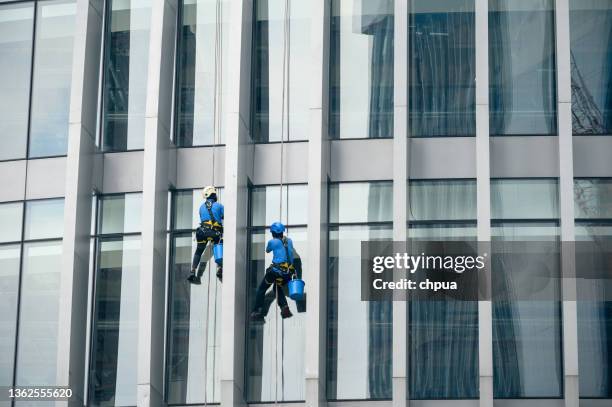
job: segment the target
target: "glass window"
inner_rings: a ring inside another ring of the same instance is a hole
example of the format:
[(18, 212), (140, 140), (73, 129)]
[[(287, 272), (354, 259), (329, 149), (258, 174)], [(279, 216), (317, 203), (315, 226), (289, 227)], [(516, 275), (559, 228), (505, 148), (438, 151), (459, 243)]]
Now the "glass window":
[(276, 185), (272, 186), (253, 187), (251, 191), (251, 226), (269, 226), (272, 222), (280, 220), (285, 224), (300, 225), (305, 225), (307, 222), (308, 206), (307, 185), (283, 185), (282, 206), (283, 213), (279, 220), (280, 202), (280, 186)]
[(574, 181), (575, 215), (576, 218), (592, 219), (612, 219), (612, 179), (576, 179)]
[(412, 180), (409, 183), (409, 205), (408, 212), (410, 221), (432, 221), (455, 220), (476, 220), (476, 184), (475, 180)]
[(92, 338), (91, 371), (89, 375), (90, 391), (89, 390), (90, 403), (95, 406), (125, 406), (136, 405), (138, 337), (139, 283), (139, 269), (141, 241), (139, 236), (128, 236), (124, 237), (100, 238), (98, 242), (97, 255)]
[(554, 0), (489, 0), (489, 27), (490, 135), (556, 135), (556, 93)]
[[(172, 230), (193, 230), (200, 224), (199, 209), (203, 201), (201, 193), (201, 189), (193, 189), (195, 190), (177, 191), (173, 195), (174, 199), (173, 208), (173, 221)], [(217, 188), (218, 194), (218, 201), (222, 203), (223, 188)]]
[(330, 117), (329, 134), (331, 138), (370, 138), (393, 137), (394, 67), (394, 0), (371, 1), (353, 0), (332, 0), (330, 55)]
[(558, 194), (558, 181), (555, 179), (493, 179), (491, 182), (491, 210), (493, 219), (556, 219), (559, 217)]
[(146, 89), (147, 81), (150, 19), (150, 0), (137, 0), (133, 1), (117, 0), (110, 0), (107, 13), (104, 71), (103, 98), (103, 115), (102, 143), (104, 151), (120, 151), (140, 149), (144, 146)]
[(38, 239), (59, 238), (63, 237), (64, 223), (64, 198), (59, 199), (51, 199), (31, 201), (26, 201), (25, 218), (25, 231), (24, 236), (25, 240)]
[(23, 250), (23, 263), (20, 302), (19, 329), (19, 340), (17, 353), (16, 384), (24, 386), (51, 385), (56, 385), (59, 312), (60, 280), (62, 268), (62, 241), (48, 242), (25, 243)]
[[(520, 256), (516, 257), (517, 246), (512, 246), (515, 261), (505, 262), (503, 257), (492, 256), (492, 286), (503, 291), (494, 292), (493, 311), (494, 398), (555, 398), (562, 397), (563, 386), (560, 288), (558, 249), (552, 255), (557, 257), (546, 263), (547, 269), (539, 269), (535, 272), (549, 273), (547, 286), (556, 300), (518, 300), (513, 297), (528, 284), (533, 284), (533, 273), (526, 273)], [(491, 231), (493, 242), (508, 241), (523, 242), (525, 248), (530, 246), (530, 241), (551, 242), (554, 246), (559, 244), (558, 197), (557, 180), (492, 180), (491, 190), (493, 222)], [(541, 371), (549, 372), (542, 376)]]
[(141, 223), (142, 193), (131, 193), (129, 194), (102, 196), (99, 202), (100, 207), (99, 224), (99, 234), (111, 234), (136, 233), (141, 231)]
[(410, 52), (409, 81), (409, 111), (410, 135), (414, 137), (425, 136), (475, 136), (475, 63), (474, 0), (416, 0), (411, 2), (409, 29)]
[(221, 38), (218, 44), (221, 48), (221, 58), (218, 62), (217, 81), (219, 85), (215, 88), (216, 21), (216, 0), (183, 0), (178, 32), (179, 38), (177, 57), (176, 133), (176, 144), (181, 147), (220, 144), (224, 141), (223, 115), (215, 126), (215, 91), (219, 109), (223, 110), (223, 76), (231, 81), (228, 69), (223, 69), (223, 61), (226, 61), (229, 41), (228, 8), (229, 2), (221, 0)]
[[(311, 4), (306, 1), (295, 1), (290, 4), (289, 45), (285, 49), (284, 25), (286, 9), (284, 0), (257, 0), (254, 7), (255, 13), (253, 63), (254, 61), (253, 86), (253, 139), (258, 142), (280, 141), (282, 132), (284, 140), (307, 140), (310, 127), (310, 62), (311, 55), (310, 42), (310, 24)], [(287, 86), (285, 97), (285, 104), (283, 107), (283, 70), (285, 58), (283, 52), (287, 49), (289, 56)], [(285, 116), (283, 129), (283, 111)], [(287, 115), (287, 105), (290, 110)]]
[(570, 0), (571, 70), (573, 133), (579, 135), (603, 134), (612, 135), (612, 3), (604, 0)]
[(30, 85), (34, 7), (32, 2), (25, 2), (0, 5), (0, 57), (0, 160), (18, 159), (26, 157)]
[[(286, 299), (294, 317), (283, 320), (280, 316), (273, 291), (271, 290), (266, 294), (267, 322), (263, 325), (248, 323), (247, 350), (247, 402), (301, 401), (305, 399), (305, 362), (304, 355), (306, 332), (306, 304)], [(258, 229), (250, 232), (249, 274), (247, 290), (249, 294), (247, 304), (249, 313), (254, 308), (256, 291), (264, 276), (266, 268), (270, 265), (272, 258), (271, 253), (265, 253), (265, 245), (271, 236), (266, 229)], [(305, 253), (307, 243), (306, 228), (288, 226), (286, 234), (294, 242), (294, 253)], [(303, 258), (302, 271), (307, 270), (307, 259)], [(306, 297), (310, 288), (306, 285)]]
[(360, 282), (361, 241), (392, 240), (392, 225), (375, 226), (359, 225), (345, 226), (341, 225), (330, 229), (329, 236), (328, 284), (327, 347), (327, 396), (329, 400), (368, 399), (390, 399), (392, 395), (391, 371), (392, 367), (392, 301), (361, 301)]
[(36, 38), (34, 61), (34, 71), (32, 88), (31, 123), (29, 157), (36, 157), (67, 154), (68, 128), (72, 72), (72, 58), (76, 11), (76, 2), (72, 0), (51, 0), (37, 3)]
[(0, 360), (0, 386), (13, 386), (13, 370), (16, 330), (17, 308), (17, 300), (19, 281), (20, 255), (20, 244), (15, 245), (6, 245), (0, 246), (0, 354), (4, 355)]
[(13, 203), (0, 204), (0, 224), (3, 228), (0, 228), (0, 242), (15, 242), (21, 240), (22, 228), (22, 223), (23, 203), (19, 202)]
[(201, 287), (185, 283), (191, 269), (192, 256), (195, 249), (191, 233), (181, 233), (171, 237), (170, 289), (169, 329), (167, 363), (167, 404), (200, 404), (220, 402), (220, 361), (221, 286), (214, 274), (214, 262), (208, 260)]
[(331, 184), (329, 187), (329, 223), (354, 223), (377, 222), (391, 222), (393, 219), (392, 200), (392, 182), (364, 182)]

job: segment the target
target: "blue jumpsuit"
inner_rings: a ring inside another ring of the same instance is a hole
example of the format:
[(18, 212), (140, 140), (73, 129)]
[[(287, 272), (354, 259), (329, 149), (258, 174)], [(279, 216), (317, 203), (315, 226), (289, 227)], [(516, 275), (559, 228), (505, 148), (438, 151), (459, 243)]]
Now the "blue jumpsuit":
[[(278, 238), (274, 238), (269, 240), (266, 247), (266, 253), (273, 252), (273, 257), (272, 264), (267, 268), (266, 273), (257, 291), (255, 305), (255, 309), (263, 309), (266, 292), (271, 285), (274, 285), (274, 290), (276, 290), (277, 300), (277, 304), (281, 309), (287, 305), (285, 294), (281, 286), (287, 283), (291, 277), (291, 270), (294, 259), (293, 252), (293, 244), (290, 238), (284, 237), (287, 247), (285, 247), (282, 240)], [(281, 284), (274, 284), (277, 281)]]
[[(196, 230), (196, 236), (197, 246), (192, 263), (192, 270), (197, 270), (203, 253), (209, 241), (212, 241), (214, 245), (213, 250), (215, 261), (219, 266), (222, 266), (223, 255), (222, 244), (223, 225), (224, 213), (224, 206), (213, 199), (208, 198), (199, 208), (199, 213), (201, 224)], [(211, 206), (210, 212), (209, 211), (206, 204), (208, 202)], [(214, 222), (211, 218), (210, 213), (212, 211)]]

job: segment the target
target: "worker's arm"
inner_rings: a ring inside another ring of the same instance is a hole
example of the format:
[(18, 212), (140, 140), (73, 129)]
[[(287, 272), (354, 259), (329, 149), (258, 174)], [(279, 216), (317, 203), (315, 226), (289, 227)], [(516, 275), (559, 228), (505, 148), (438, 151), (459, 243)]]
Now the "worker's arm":
[(271, 246), (272, 239), (271, 241), (270, 239), (267, 243), (266, 249), (266, 253), (270, 253), (272, 251)]
[(220, 205), (221, 219), (224, 219), (224, 207), (221, 203)]

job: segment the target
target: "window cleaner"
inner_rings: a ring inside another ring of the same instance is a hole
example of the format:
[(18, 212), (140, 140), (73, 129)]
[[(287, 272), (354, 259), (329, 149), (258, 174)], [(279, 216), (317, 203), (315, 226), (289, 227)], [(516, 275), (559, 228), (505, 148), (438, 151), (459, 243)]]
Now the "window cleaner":
[(200, 221), (200, 225), (196, 230), (196, 238), (197, 246), (193, 257), (191, 273), (187, 280), (193, 284), (199, 285), (207, 262), (200, 264), (201, 258), (209, 242), (213, 243), (213, 253), (217, 267), (216, 276), (222, 282), (223, 250), (223, 230), (224, 206), (217, 202), (217, 189), (213, 186), (207, 186), (202, 191), (202, 195), (205, 200), (199, 208)]
[(274, 285), (278, 305), (281, 310), (281, 315), (283, 319), (289, 318), (293, 316), (288, 306), (283, 287), (290, 281), (295, 272), (293, 250), (293, 243), (291, 239), (284, 236), (285, 226), (280, 222), (274, 222), (270, 227), (272, 238), (268, 242), (266, 248), (266, 253), (273, 252), (273, 257), (272, 264), (268, 267), (256, 294), (255, 307), (250, 317), (252, 322), (265, 322), (265, 315), (263, 311), (265, 304), (265, 295), (270, 286)]

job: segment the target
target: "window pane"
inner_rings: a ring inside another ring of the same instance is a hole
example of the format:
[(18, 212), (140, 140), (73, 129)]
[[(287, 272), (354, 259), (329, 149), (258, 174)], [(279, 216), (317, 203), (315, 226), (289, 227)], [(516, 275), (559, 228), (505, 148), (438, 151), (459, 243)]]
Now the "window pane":
[(408, 212), (410, 220), (421, 221), (458, 220), (471, 220), (476, 219), (476, 184), (475, 180), (435, 180), (431, 181), (409, 181), (409, 205)]
[(612, 219), (612, 179), (575, 179), (574, 184), (575, 214), (575, 218), (589, 218)]
[(612, 134), (612, 3), (604, 0), (570, 0), (571, 69), (573, 129), (573, 134)]
[[(210, 0), (182, 0), (181, 21), (179, 27), (179, 44), (177, 60), (177, 71), (176, 142), (177, 146), (191, 146), (217, 144), (223, 143), (224, 136), (223, 131), (215, 135), (214, 131), (215, 104), (215, 60), (216, 16), (216, 1)], [(217, 100), (219, 108), (223, 111), (222, 102), (224, 94), (222, 86), (231, 82), (229, 69), (223, 69), (223, 62), (227, 61), (227, 55), (229, 40), (229, 2), (221, 0), (222, 13), (221, 36), (221, 59), (218, 66), (223, 70), (217, 73), (218, 78), (226, 78), (218, 89)], [(225, 127), (218, 123), (217, 130)]]
[(0, 246), (0, 354), (4, 356), (0, 360), (0, 386), (9, 386), (13, 384), (13, 370), (17, 313), (17, 297), (19, 281), (20, 255), (20, 245), (8, 245), (4, 246)]
[[(173, 208), (174, 214), (174, 221), (173, 230), (190, 229), (195, 229), (200, 222), (199, 209), (203, 201), (201, 193), (201, 189), (193, 189), (195, 190), (183, 191), (176, 191), (174, 194), (174, 204)], [(223, 188), (217, 188), (219, 202), (222, 203), (223, 193)]]
[(469, 223), (453, 224), (438, 224), (416, 225), (411, 224), (408, 233), (409, 239), (432, 240), (454, 240), (463, 241), (477, 238), (476, 225)]
[(0, 5), (0, 54), (0, 160), (24, 158), (26, 154), (31, 63), (34, 7), (32, 2)]
[(411, 2), (409, 29), (410, 43), (409, 89), (410, 95), (410, 135), (414, 137), (425, 136), (475, 136), (475, 45), (474, 22), (474, 0), (416, 0)]
[[(254, 7), (255, 13), (254, 38), (253, 115), (253, 139), (259, 142), (279, 141), (283, 130), (283, 110), (286, 116), (287, 105), (283, 108), (283, 84), (284, 42), (285, 0), (257, 0)], [(311, 4), (306, 1), (293, 1), (290, 6), (290, 32), (289, 63), (288, 92), (284, 103), (289, 103), (289, 118), (285, 117), (285, 126), (289, 124), (288, 133), (285, 127), (284, 140), (307, 140), (310, 127), (310, 68), (311, 64), (310, 39), (310, 24)]]
[(142, 193), (129, 193), (131, 194), (104, 196), (100, 197), (99, 234), (133, 233), (141, 231), (141, 219), (142, 197)]
[[(492, 259), (492, 287), (501, 287), (509, 294), (505, 297), (499, 293), (494, 293), (493, 310), (493, 351), (494, 373), (494, 398), (556, 398), (562, 396), (562, 361), (561, 308), (560, 301), (541, 300), (537, 301), (518, 301), (512, 299), (514, 293), (525, 288), (526, 284), (533, 284), (533, 272), (524, 273), (524, 263), (514, 253), (516, 261), (508, 262), (497, 261), (496, 255)], [(558, 241), (559, 231), (555, 222), (535, 224), (507, 223), (497, 225), (491, 229), (494, 240), (517, 241)], [(550, 273), (548, 283), (556, 298), (560, 298), (559, 259), (555, 262), (546, 264), (549, 270), (535, 270)]]
[(94, 306), (90, 382), (91, 389), (89, 395), (92, 405), (108, 405), (125, 406), (136, 405), (138, 337), (139, 282), (140, 236), (130, 237), (106, 239), (99, 241)]
[(68, 141), (68, 121), (69, 117), (73, 43), (75, 27), (76, 5), (75, 0), (53, 0), (38, 3), (32, 98), (32, 108), (29, 156), (35, 157), (66, 154)]
[(64, 198), (60, 199), (54, 199), (34, 201), (30, 201), (26, 202), (25, 232), (24, 237), (25, 240), (35, 239), (60, 238), (63, 236), (64, 224)]
[(489, 0), (490, 122), (490, 134), (495, 135), (551, 135), (556, 134), (555, 36), (554, 7), (553, 0)]
[(20, 202), (14, 203), (0, 204), (0, 224), (3, 228), (0, 228), (0, 242), (12, 242), (21, 240), (23, 204)]
[(559, 217), (558, 196), (558, 181), (554, 179), (496, 179), (491, 181), (491, 210), (493, 219), (555, 219)]
[[(294, 317), (284, 320), (280, 319), (280, 312), (277, 306), (274, 292), (271, 288), (266, 295), (265, 308), (267, 312), (266, 321), (264, 325), (247, 322), (248, 333), (246, 362), (247, 366), (247, 402), (254, 402), (295, 401), (305, 400), (304, 382), (305, 378), (305, 339), (307, 335), (305, 304), (286, 298)], [(265, 253), (265, 243), (272, 237), (268, 231), (251, 232), (248, 280), (248, 311), (253, 310), (255, 303), (255, 295), (267, 268), (271, 264), (272, 256)], [(300, 252), (305, 253), (307, 243), (306, 228), (288, 228), (287, 234), (294, 242), (294, 254)], [(303, 258), (302, 271), (307, 270), (307, 259)], [(305, 287), (306, 294), (314, 288)], [(278, 357), (278, 365), (275, 369), (275, 358)]]
[(103, 94), (103, 150), (108, 151), (120, 151), (138, 149), (142, 149), (144, 145), (146, 89), (147, 80), (150, 18), (150, 0), (127, 1), (123, 0), (110, 0), (110, 11), (107, 23), (106, 34), (105, 64)]
[[(591, 300), (577, 302), (578, 334), (578, 350), (580, 378), (580, 397), (585, 398), (612, 398), (612, 347), (612, 302), (605, 300), (605, 287), (597, 280), (590, 281), (585, 279), (581, 282), (578, 294), (579, 298), (587, 298)], [(609, 223), (585, 222), (576, 222), (576, 240), (587, 240), (595, 242), (602, 247), (612, 247), (612, 227)], [(577, 263), (578, 273), (580, 273), (581, 264)]]
[(392, 221), (393, 217), (392, 201), (392, 182), (361, 182), (359, 183), (347, 183), (331, 184), (329, 187), (329, 197), (330, 223), (374, 222), (379, 222)]
[(19, 337), (16, 376), (16, 384), (25, 386), (48, 385), (56, 385), (59, 312), (60, 280), (62, 265), (62, 241), (34, 243), (24, 243), (24, 255), (21, 288), (19, 324)]
[[(186, 284), (186, 279), (190, 273), (192, 256), (195, 249), (191, 233), (172, 237), (172, 247), (170, 292), (169, 329), (167, 365), (167, 392), (169, 404), (220, 403), (220, 361), (221, 286), (214, 274), (214, 261), (208, 261), (202, 280), (202, 287)], [(208, 259), (206, 252), (203, 259)], [(206, 344), (209, 350), (206, 354)], [(208, 309), (208, 318), (205, 314)], [(211, 264), (213, 267), (211, 276)]]
[(282, 219), (279, 219), (280, 202), (280, 186), (271, 186), (253, 187), (251, 191), (251, 226), (269, 226), (273, 222), (280, 220), (285, 224), (296, 225), (302, 225), (307, 223), (308, 207), (307, 185), (285, 185), (283, 189)]
[(332, 0), (332, 10), (330, 52), (330, 118), (329, 135), (333, 138), (370, 138), (393, 137), (393, 133), (394, 21), (394, 0), (371, 1), (351, 0)]
[(327, 397), (331, 400), (358, 399), (390, 399), (392, 395), (391, 373), (392, 361), (392, 301), (369, 302), (361, 301), (360, 281), (361, 241), (372, 240), (392, 240), (392, 226), (340, 226), (329, 231), (328, 307), (327, 324), (328, 328), (327, 365)]

